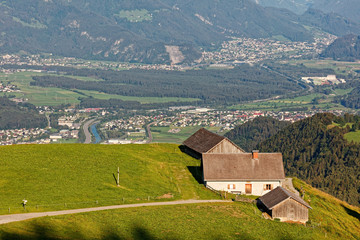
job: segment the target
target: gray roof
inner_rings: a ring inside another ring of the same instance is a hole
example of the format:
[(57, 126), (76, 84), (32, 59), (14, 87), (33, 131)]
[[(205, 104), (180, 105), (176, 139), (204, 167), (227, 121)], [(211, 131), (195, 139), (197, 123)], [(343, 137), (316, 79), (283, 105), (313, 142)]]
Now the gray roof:
[(281, 153), (258, 153), (258, 159), (252, 159), (252, 153), (238, 153), (236, 154), (203, 154), (203, 159), (204, 181), (244, 180), (281, 180), (285, 179), (282, 155)]
[(273, 190), (266, 194), (260, 197), (259, 200), (270, 210), (280, 203), (290, 198), (307, 207), (307, 208), (311, 208), (309, 204), (305, 202), (302, 198), (289, 191), (284, 188), (279, 186)]
[(201, 128), (187, 139), (183, 142), (184, 145), (193, 150), (199, 153), (206, 153), (218, 144), (225, 139), (232, 143), (232, 144), (240, 150), (244, 152), (242, 149), (225, 137), (214, 133), (207, 130), (203, 128)]

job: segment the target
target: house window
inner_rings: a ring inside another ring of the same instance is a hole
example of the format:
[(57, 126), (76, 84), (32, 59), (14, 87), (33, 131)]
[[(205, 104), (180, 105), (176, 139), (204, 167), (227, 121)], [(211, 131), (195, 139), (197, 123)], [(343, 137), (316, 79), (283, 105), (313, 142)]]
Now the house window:
[(273, 189), (273, 185), (271, 184), (264, 184), (264, 190), (272, 190)]
[(235, 184), (228, 184), (228, 189), (231, 189), (229, 190), (234, 189), (236, 188)]

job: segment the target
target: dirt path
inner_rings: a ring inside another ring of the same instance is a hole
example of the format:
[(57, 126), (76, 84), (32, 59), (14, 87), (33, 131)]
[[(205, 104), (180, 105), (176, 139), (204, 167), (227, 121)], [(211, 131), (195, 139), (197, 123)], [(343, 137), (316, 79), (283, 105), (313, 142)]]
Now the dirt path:
[(295, 189), (292, 182), (292, 178), (286, 178), (282, 185), (283, 185), (283, 187), (289, 190), (294, 193), (298, 196), (300, 196), (299, 192)]
[(35, 218), (47, 216), (54, 216), (80, 213), (107, 210), (125, 208), (145, 207), (150, 206), (157, 206), (172, 205), (187, 204), (206, 203), (227, 202), (231, 202), (224, 200), (177, 200), (179, 201), (157, 202), (146, 203), (132, 204), (118, 205), (89, 208), (77, 209), (58, 211), (45, 212), (31, 213), (16, 214), (6, 215), (0, 215), (0, 224), (4, 224), (19, 221)]

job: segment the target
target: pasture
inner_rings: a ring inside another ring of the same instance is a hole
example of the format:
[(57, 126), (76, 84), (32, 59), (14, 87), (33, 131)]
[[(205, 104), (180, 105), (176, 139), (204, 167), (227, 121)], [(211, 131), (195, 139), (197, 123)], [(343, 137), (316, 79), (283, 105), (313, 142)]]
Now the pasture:
[[(95, 145), (73, 144), (52, 144), (48, 145), (26, 145), (4, 146), (0, 147), (0, 173), (1, 177), (0, 184), (0, 214), (11, 213), (19, 212), (52, 210), (88, 207), (147, 201), (165, 201), (177, 199), (206, 199), (219, 198), (213, 193), (205, 189), (203, 185), (198, 183), (192, 174), (197, 173), (200, 162), (181, 152), (177, 145), (171, 144), (121, 145)], [(116, 185), (117, 171), (118, 166), (120, 170), (120, 186)], [(24, 198), (29, 201), (26, 210), (22, 208), (21, 203)]]
[(294, 184), (297, 189), (302, 188), (305, 193), (305, 199), (310, 202), (313, 209), (310, 212), (310, 221), (306, 226), (292, 223), (283, 223), (264, 219), (255, 204), (239, 202), (166, 206), (147, 207), (112, 210), (42, 218), (15, 223), (7, 224), (0, 226), (0, 238), (5, 239), (129, 239), (359, 239), (360, 235), (359, 223), (360, 209), (352, 206), (318, 190), (313, 188), (299, 180), (295, 179)]

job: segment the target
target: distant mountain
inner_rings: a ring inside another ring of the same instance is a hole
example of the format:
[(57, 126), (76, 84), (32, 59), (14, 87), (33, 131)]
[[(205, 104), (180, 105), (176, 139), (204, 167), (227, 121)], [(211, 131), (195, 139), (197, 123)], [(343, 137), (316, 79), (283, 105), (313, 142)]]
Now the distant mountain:
[(315, 0), (252, 0), (254, 1), (258, 4), (262, 6), (267, 7), (284, 8), (289, 10), (299, 15), (300, 15), (307, 11), (314, 1)]
[(274, 135), (281, 130), (290, 124), (289, 122), (279, 121), (270, 117), (258, 117), (253, 120), (245, 123), (236, 127), (232, 130), (223, 135), (228, 138), (246, 151), (250, 152), (255, 149), (259, 143)]
[(310, 8), (316, 9), (326, 13), (335, 13), (342, 16), (355, 22), (360, 23), (360, 2), (357, 0), (340, 0), (342, 1), (336, 0), (252, 0), (260, 5), (265, 7), (269, 7), (284, 8), (289, 10), (299, 15), (301, 15), (306, 12)]
[(350, 20), (347, 18), (335, 13), (325, 13), (319, 10), (311, 8), (299, 17), (300, 19), (299, 21), (309, 26), (317, 27), (322, 30), (335, 35), (339, 36), (343, 36), (349, 34), (360, 34), (360, 24)]
[[(263, 152), (279, 152), (283, 153), (285, 171), (287, 176), (295, 176), (305, 180), (314, 186), (354, 205), (360, 205), (360, 158), (359, 160), (360, 151), (359, 144), (348, 142), (343, 136), (351, 131), (358, 131), (360, 120), (359, 116), (346, 115), (343, 117), (337, 117), (332, 114), (324, 113), (326, 114), (316, 114), (315, 116), (296, 122), (285, 128), (272, 137), (263, 142), (259, 146), (259, 150)], [(350, 128), (351, 125), (355, 125), (355, 128)]]
[[(61, 0), (57, 1), (49, 0), (18, 0), (16, 1), (0, 1), (0, 53), (16, 53), (20, 51), (31, 53), (51, 52), (57, 55), (77, 57), (92, 59), (150, 63), (190, 63), (200, 58), (202, 49), (214, 49), (223, 41), (231, 37), (268, 38), (276, 36), (281, 36), (292, 41), (312, 41), (313, 33), (303, 25), (316, 26), (331, 32), (333, 26), (326, 26), (327, 22), (319, 23), (319, 19), (312, 18), (316, 23), (308, 22), (304, 24), (302, 19), (288, 10), (262, 7), (251, 0), (200, 0), (196, 1), (184, 0), (151, 0), (147, 1), (113, 0), (100, 1), (96, 0)], [(341, 23), (345, 25), (336, 25), (336, 28), (360, 34), (360, 26), (349, 27), (345, 21)]]
[(353, 61), (360, 59), (360, 36), (356, 36), (356, 35), (351, 34), (340, 38), (336, 39), (332, 44), (327, 47), (321, 55), (322, 57), (329, 58), (333, 58), (334, 60)]
[(314, 0), (314, 4), (310, 7), (317, 9), (318, 9), (326, 13), (336, 13), (358, 23), (360, 23), (360, 1), (356, 0)]

